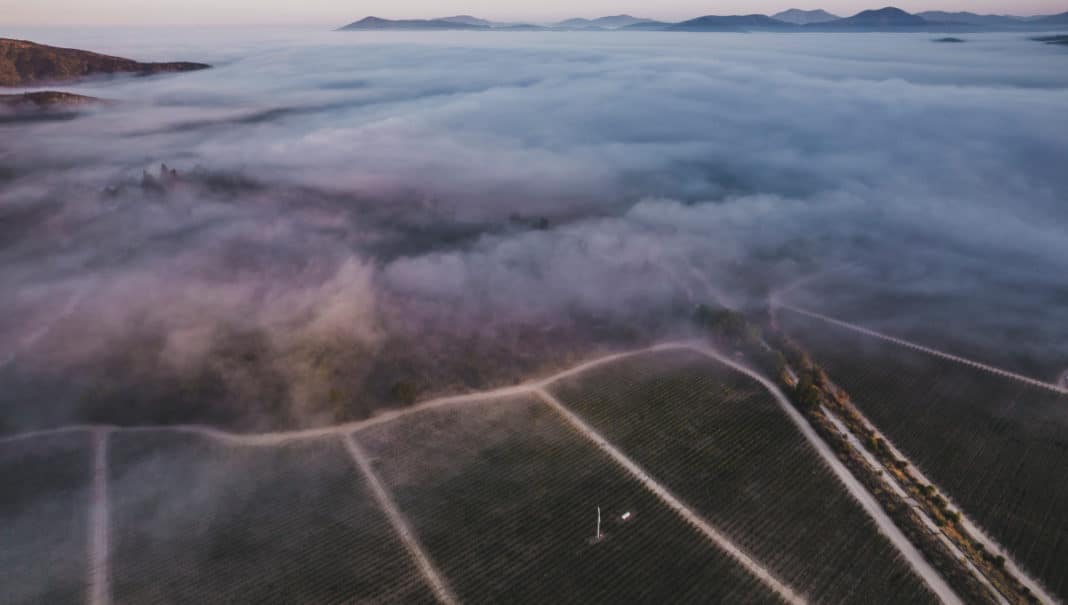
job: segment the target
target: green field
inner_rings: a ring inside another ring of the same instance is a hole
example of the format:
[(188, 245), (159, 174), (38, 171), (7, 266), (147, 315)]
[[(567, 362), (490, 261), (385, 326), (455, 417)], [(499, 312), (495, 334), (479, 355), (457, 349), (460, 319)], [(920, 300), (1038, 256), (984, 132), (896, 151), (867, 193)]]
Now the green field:
[(692, 352), (666, 352), (631, 358), (568, 379), (551, 387), (554, 394), (694, 509), (815, 603), (916, 603), (937, 601), (921, 582), (760, 383)]
[(248, 448), (226, 446), (198, 436), (158, 431), (114, 434), (111, 438), (112, 548), (112, 583), (115, 603), (277, 603), (434, 602), (429, 589), (365, 485), (340, 441), (335, 438), (280, 447)]
[[(544, 403), (532, 398), (513, 399), (450, 407), (416, 414), (361, 431), (356, 436), (433, 560), (462, 601), (476, 603), (654, 603), (681, 602), (775, 602), (776, 596), (687, 524)], [(591, 544), (596, 531), (596, 506), (602, 507), (606, 539)], [(625, 512), (633, 514), (628, 522), (620, 518)]]
[(1068, 601), (1068, 397), (950, 361), (872, 338), (785, 310), (780, 322), (827, 371), (832, 379), (849, 393), (857, 406), (925, 474), (1053, 593)]
[(85, 587), (88, 570), (88, 517), (91, 475), (91, 444), (88, 432), (74, 432), (0, 444), (0, 602), (6, 605), (37, 604), (81, 604), (85, 602)]

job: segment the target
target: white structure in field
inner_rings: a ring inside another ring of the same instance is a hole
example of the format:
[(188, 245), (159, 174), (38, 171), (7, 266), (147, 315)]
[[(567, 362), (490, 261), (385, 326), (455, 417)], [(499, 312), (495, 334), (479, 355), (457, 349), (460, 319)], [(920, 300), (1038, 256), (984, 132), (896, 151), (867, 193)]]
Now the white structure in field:
[(595, 538), (595, 541), (599, 541), (602, 539), (601, 526), (601, 510), (599, 506), (597, 508), (597, 526)]

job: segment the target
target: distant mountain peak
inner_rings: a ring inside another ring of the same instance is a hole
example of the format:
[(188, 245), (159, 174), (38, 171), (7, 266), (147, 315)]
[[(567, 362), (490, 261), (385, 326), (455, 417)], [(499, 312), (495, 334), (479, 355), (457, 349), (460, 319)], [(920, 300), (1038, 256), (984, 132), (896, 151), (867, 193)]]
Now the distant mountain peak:
[(732, 32), (797, 30), (797, 25), (779, 20), (762, 14), (750, 14), (748, 15), (707, 15), (672, 25), (668, 30), (675, 31), (713, 31)]
[(821, 9), (807, 10), (792, 8), (771, 16), (772, 18), (789, 23), (800, 25), (829, 22), (840, 18), (840, 17)]
[(446, 22), (489, 27), (494, 25), (494, 23), (488, 20), (469, 15), (457, 15), (455, 16), (445, 17), (437, 20)]
[(484, 25), (444, 19), (427, 19), (393, 20), (373, 16), (369, 16), (339, 28), (343, 30), (444, 30), (467, 29), (489, 29)]
[(891, 28), (919, 28), (930, 24), (927, 20), (896, 7), (890, 6), (879, 9), (873, 9), (862, 11), (853, 16), (822, 24), (819, 26), (831, 26), (837, 28), (874, 29)]
[(893, 6), (889, 6), (879, 9), (871, 9), (862, 11), (853, 17), (861, 17), (893, 19), (902, 19), (906, 20), (919, 18), (904, 10)]
[(557, 27), (587, 27), (609, 29), (618, 29), (630, 26), (636, 24), (649, 22), (649, 20), (632, 16), (628, 14), (619, 14), (591, 19), (579, 18), (567, 19), (556, 24)]

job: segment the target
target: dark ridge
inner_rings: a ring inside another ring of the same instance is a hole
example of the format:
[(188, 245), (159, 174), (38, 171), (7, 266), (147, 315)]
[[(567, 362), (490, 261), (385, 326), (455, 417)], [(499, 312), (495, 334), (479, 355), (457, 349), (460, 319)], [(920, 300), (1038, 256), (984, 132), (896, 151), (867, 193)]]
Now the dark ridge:
[(607, 16), (594, 19), (575, 18), (566, 20), (555, 24), (554, 27), (572, 29), (619, 29), (628, 27), (637, 24), (650, 22), (648, 19), (639, 18), (624, 14), (622, 15)]
[(967, 12), (925, 11), (916, 15), (932, 23), (964, 24), (985, 27), (1017, 27), (1028, 24), (1024, 18), (1006, 15), (983, 15)]
[(764, 31), (790, 31), (798, 29), (796, 25), (777, 20), (765, 15), (752, 14), (740, 16), (705, 16), (676, 24), (666, 28), (670, 31), (701, 31), (724, 32)]
[(0, 94), (0, 124), (42, 122), (67, 121), (79, 117), (78, 108), (86, 105), (110, 103), (97, 98), (58, 91), (40, 91), (17, 94)]
[(1029, 23), (1041, 26), (1052, 25), (1068, 25), (1068, 12), (1052, 15), (1034, 19)]
[(210, 65), (189, 62), (143, 63), (129, 59), (100, 54), (82, 50), (53, 47), (28, 41), (0, 38), (0, 86), (28, 86), (60, 81), (67, 81), (99, 75), (125, 73), (142, 75), (210, 69)]
[(458, 15), (436, 19), (438, 21), (442, 21), (459, 24), (464, 24), (479, 27), (492, 27), (497, 25), (488, 20), (479, 18), (469, 15)]
[(443, 19), (391, 20), (370, 16), (342, 27), (339, 31), (376, 30), (483, 30), (490, 29), (486, 26), (459, 21)]
[(0, 94), (0, 106), (18, 109), (47, 109), (59, 107), (69, 107), (102, 103), (101, 99), (93, 97), (58, 91), (39, 91), (17, 94)]
[(918, 29), (933, 25), (923, 18), (894, 7), (887, 7), (880, 9), (863, 11), (853, 16), (811, 26), (819, 29), (842, 30), (853, 30)]
[(783, 11), (772, 16), (772, 18), (797, 25), (805, 25), (817, 23), (823, 23), (840, 19), (840, 17), (821, 9), (809, 10), (803, 10), (794, 8)]
[(1032, 38), (1032, 40), (1048, 44), (1061, 45), (1068, 45), (1068, 35), (1053, 35), (1049, 36), (1041, 36)]

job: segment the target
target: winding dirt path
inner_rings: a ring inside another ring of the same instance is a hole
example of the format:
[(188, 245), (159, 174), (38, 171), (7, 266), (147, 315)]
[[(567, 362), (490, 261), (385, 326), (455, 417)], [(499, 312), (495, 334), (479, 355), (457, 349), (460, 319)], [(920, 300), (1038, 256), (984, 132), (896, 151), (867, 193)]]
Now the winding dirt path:
[(250, 434), (235, 433), (205, 425), (158, 425), (126, 426), (85, 424), (64, 426), (9, 435), (0, 438), (0, 444), (62, 433), (103, 429), (112, 431), (135, 432), (157, 431), (162, 430), (200, 435), (234, 445), (272, 447), (296, 441), (314, 439), (352, 432), (394, 420), (403, 416), (442, 406), (483, 402), (490, 400), (528, 394), (553, 382), (615, 361), (656, 351), (686, 349), (687, 343), (671, 342), (634, 350), (605, 355), (582, 363), (548, 377), (513, 386), (471, 393), (440, 397), (424, 401), (408, 407), (386, 411), (364, 420), (318, 428)]
[(448, 605), (453, 605), (458, 602), (448, 585), (418, 540), (404, 516), (395, 503), (389, 492), (376, 475), (369, 459), (357, 442), (355, 436), (350, 433), (341, 436), (343, 443), (357, 467), (370, 487), (379, 506), (385, 513), (394, 530), (401, 539), (405, 547), (430, 586), (439, 602)]

